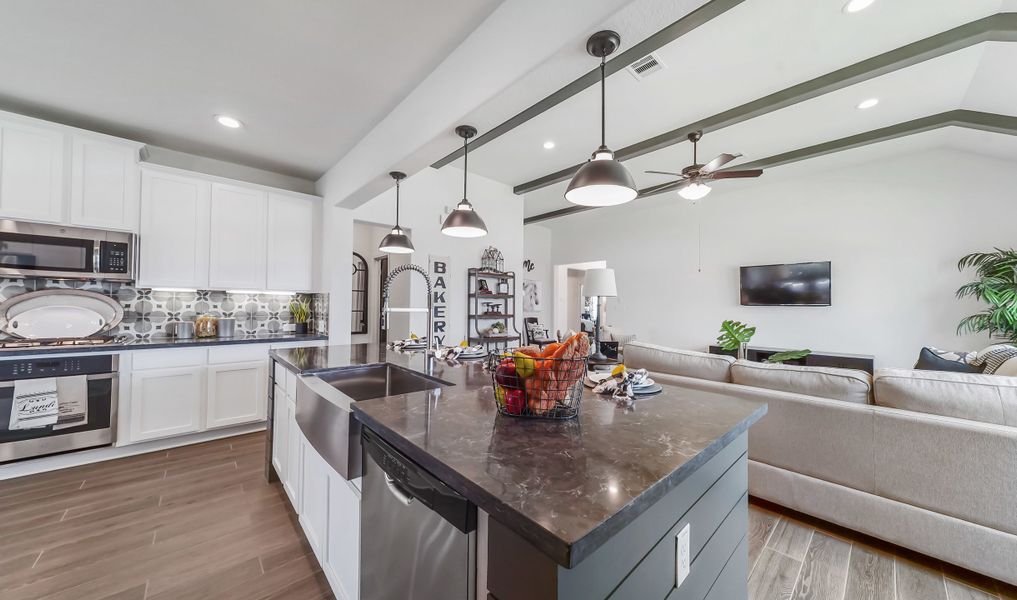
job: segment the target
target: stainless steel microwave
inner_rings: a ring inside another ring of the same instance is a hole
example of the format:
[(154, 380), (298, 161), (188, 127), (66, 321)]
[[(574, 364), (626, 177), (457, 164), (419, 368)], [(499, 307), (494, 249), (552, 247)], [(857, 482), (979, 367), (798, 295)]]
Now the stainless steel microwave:
[(133, 281), (136, 277), (136, 235), (129, 233), (7, 220), (0, 220), (0, 277), (38, 277), (56, 279), (93, 279), (113, 281)]

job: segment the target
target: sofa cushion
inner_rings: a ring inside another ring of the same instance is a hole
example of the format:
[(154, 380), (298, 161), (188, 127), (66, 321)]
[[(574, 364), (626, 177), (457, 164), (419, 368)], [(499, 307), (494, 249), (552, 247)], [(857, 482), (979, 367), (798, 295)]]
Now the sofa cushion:
[(753, 362), (739, 359), (731, 368), (732, 381), (737, 384), (777, 390), (822, 398), (866, 404), (872, 404), (872, 380), (870, 374), (859, 370), (824, 367), (814, 367)]
[(972, 364), (983, 367), (985, 374), (993, 374), (1007, 376), (1013, 376), (1017, 374), (1017, 347), (1009, 344), (997, 344), (988, 347), (977, 353), (977, 354)]
[(875, 377), (875, 401), (877, 405), (912, 411), (1017, 427), (1017, 377), (1007, 377), (995, 375), (971, 374), (895, 369), (877, 369)]
[(942, 350), (932, 347), (923, 347), (913, 369), (919, 370), (944, 371), (967, 373), (980, 373), (984, 367), (973, 366), (972, 362), (977, 356), (977, 352), (961, 352)]
[(694, 351), (677, 349), (641, 342), (632, 341), (624, 346), (625, 365), (631, 368), (644, 368), (653, 373), (662, 373), (722, 382), (730, 382), (730, 368), (735, 359), (725, 355), (717, 355)]

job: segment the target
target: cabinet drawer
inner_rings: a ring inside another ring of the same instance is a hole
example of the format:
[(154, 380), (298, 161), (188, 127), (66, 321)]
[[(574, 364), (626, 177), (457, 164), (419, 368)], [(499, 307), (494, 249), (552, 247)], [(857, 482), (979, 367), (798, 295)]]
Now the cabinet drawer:
[(203, 348), (191, 348), (189, 349), (152, 350), (137, 351), (133, 353), (132, 361), (134, 370), (196, 366), (201, 366), (207, 363), (207, 350)]
[(246, 362), (252, 362), (267, 359), (268, 355), (268, 346), (261, 344), (245, 344), (241, 345), (236, 345), (208, 348), (208, 364), (220, 364)]

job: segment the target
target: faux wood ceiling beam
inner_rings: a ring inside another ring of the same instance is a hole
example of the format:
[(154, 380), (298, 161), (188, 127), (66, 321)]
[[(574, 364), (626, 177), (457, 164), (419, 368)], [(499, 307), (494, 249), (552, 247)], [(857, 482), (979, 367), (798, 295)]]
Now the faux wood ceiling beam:
[[(703, 5), (639, 43), (620, 53), (606, 64), (606, 74), (610, 75), (623, 69), (637, 60), (666, 45), (745, 1), (743, 0), (710, 0)], [(588, 88), (600, 82), (600, 71), (599, 66), (500, 124), (487, 131), (470, 142), (471, 152), (492, 141)], [(430, 165), (435, 169), (440, 168), (462, 157), (463, 149), (458, 149)]]
[[(952, 126), (1017, 136), (1017, 117), (1013, 116), (958, 109), (912, 120), (831, 141), (802, 148), (731, 167), (735, 170), (772, 168), (821, 156), (933, 130)], [(571, 206), (524, 219), (524, 224), (531, 224), (591, 210), (596, 207)], [(673, 182), (640, 189), (636, 200), (673, 191)]]
[[(715, 131), (849, 86), (984, 42), (1017, 42), (1017, 13), (999, 13), (960, 26), (856, 63), (706, 118), (617, 150), (615, 156), (617, 160), (628, 160), (687, 140), (688, 134), (700, 130), (706, 132)], [(582, 164), (578, 164), (514, 187), (514, 193), (523, 194), (570, 179)]]

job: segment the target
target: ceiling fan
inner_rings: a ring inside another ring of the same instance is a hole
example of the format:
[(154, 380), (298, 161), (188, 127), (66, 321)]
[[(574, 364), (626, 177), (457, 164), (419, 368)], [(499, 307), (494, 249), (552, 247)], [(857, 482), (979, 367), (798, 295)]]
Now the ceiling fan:
[(703, 134), (702, 130), (688, 134), (688, 138), (693, 144), (693, 164), (684, 168), (680, 173), (649, 170), (644, 173), (674, 176), (680, 178), (675, 181), (659, 185), (651, 189), (656, 192), (675, 190), (684, 198), (695, 201), (704, 197), (713, 189), (705, 183), (717, 179), (739, 178), (751, 178), (758, 177), (763, 173), (761, 169), (726, 171), (717, 171), (724, 165), (741, 156), (741, 154), (734, 154), (724, 153), (705, 164), (699, 164), (697, 158), (697, 145)]

